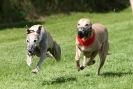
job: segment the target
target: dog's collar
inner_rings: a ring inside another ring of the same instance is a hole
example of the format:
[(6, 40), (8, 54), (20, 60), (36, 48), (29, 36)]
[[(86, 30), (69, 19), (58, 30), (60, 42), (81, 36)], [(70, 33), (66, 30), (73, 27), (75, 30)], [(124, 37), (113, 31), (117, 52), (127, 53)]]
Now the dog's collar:
[(80, 39), (80, 36), (77, 36), (77, 39), (79, 43), (79, 45), (87, 47), (89, 46), (94, 42), (95, 38), (95, 33), (93, 31), (93, 35), (85, 40), (84, 41), (81, 37)]

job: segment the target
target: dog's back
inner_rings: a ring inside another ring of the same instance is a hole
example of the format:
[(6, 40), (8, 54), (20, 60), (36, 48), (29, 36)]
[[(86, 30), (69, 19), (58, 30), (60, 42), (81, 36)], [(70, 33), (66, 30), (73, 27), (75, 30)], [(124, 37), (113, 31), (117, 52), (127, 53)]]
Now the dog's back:
[(97, 37), (96, 38), (101, 42), (105, 42), (103, 41), (108, 40), (108, 35), (107, 28), (103, 25), (99, 23), (96, 23), (92, 25), (92, 29), (94, 30)]
[(105, 47), (105, 51), (108, 52), (109, 47), (108, 38), (108, 33), (107, 28), (103, 25), (99, 23), (96, 23), (92, 25), (93, 30), (94, 30), (97, 37), (96, 38), (99, 44), (100, 49), (102, 45), (103, 46)]
[[(97, 23), (96, 23), (92, 25), (92, 27), (94, 30), (99, 39), (102, 41), (103, 40), (104, 41), (108, 39), (108, 34), (107, 29), (104, 25)], [(101, 38), (102, 39), (100, 39), (100, 38)]]

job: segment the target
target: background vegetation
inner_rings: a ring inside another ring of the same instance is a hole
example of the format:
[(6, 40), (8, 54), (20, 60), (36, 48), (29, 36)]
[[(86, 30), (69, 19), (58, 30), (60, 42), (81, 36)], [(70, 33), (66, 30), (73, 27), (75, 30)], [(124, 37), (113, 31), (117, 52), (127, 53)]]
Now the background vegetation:
[(49, 15), (59, 13), (64, 13), (69, 14), (69, 12), (89, 12), (102, 12), (115, 11), (119, 11), (125, 8), (129, 5), (129, 1), (127, 0), (1, 0), (0, 5), (0, 24), (7, 23), (18, 22), (27, 21), (31, 21), (36, 20), (47, 15)]

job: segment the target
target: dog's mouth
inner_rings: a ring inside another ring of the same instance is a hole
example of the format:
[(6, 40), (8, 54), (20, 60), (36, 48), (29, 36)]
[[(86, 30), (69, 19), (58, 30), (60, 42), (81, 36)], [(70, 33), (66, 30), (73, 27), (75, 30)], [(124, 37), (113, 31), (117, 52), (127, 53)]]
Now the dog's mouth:
[(82, 31), (78, 31), (78, 35), (80, 38), (84, 38), (85, 37), (86, 38), (90, 36), (91, 34), (91, 29), (83, 29)]
[(35, 51), (33, 50), (28, 50), (28, 55), (32, 56), (33, 55), (35, 54)]
[(33, 54), (34, 56), (34, 52), (32, 52), (28, 50), (28, 55), (32, 56)]
[(84, 37), (84, 32), (82, 31), (78, 31), (78, 37), (79, 35), (81, 39), (82, 38)]

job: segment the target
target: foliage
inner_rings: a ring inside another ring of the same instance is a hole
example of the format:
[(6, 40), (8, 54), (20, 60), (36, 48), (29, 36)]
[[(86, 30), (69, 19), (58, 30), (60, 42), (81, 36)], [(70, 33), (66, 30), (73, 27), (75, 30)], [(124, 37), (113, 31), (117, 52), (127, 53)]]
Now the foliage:
[(79, 11), (84, 12), (102, 12), (113, 11), (117, 11), (121, 10), (125, 8), (129, 5), (128, 0), (75, 0), (77, 1), (73, 0), (1, 0), (0, 7), (0, 23), (6, 23), (19, 22), (27, 20), (29, 21), (36, 19), (40, 18), (39, 17), (53, 14), (58, 13), (65, 13), (69, 14), (69, 12), (73, 11), (75, 12)]

